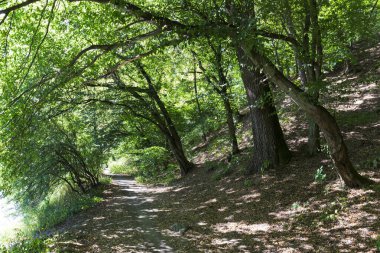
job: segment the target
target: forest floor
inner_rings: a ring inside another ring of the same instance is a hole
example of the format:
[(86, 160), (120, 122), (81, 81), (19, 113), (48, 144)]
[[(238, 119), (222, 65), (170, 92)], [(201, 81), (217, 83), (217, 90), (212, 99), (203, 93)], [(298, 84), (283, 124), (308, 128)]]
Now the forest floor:
[[(217, 138), (198, 149), (193, 159), (197, 166), (192, 173), (168, 186), (140, 186), (132, 179), (115, 175), (112, 183), (104, 193), (105, 200), (97, 206), (74, 216), (56, 228), (59, 235), (53, 248), (59, 248), (61, 252), (376, 252), (376, 243), (380, 248), (380, 187), (364, 189), (346, 189), (334, 170), (326, 150), (312, 158), (305, 156), (306, 138), (306, 125), (302, 115), (289, 101), (285, 100), (282, 121), (287, 140), (293, 155), (291, 162), (281, 170), (265, 171), (262, 175), (244, 176), (244, 169), (249, 162), (251, 153), (249, 125), (241, 123), (239, 136), (242, 153), (228, 164), (225, 153), (220, 151), (227, 144)], [(338, 72), (329, 75), (328, 80), (332, 84), (322, 97), (322, 101), (336, 117), (342, 129), (353, 162), (360, 173), (380, 183), (380, 43), (360, 51), (358, 62), (351, 73)], [(315, 181), (316, 171), (323, 165), (323, 172), (319, 173), (320, 181)]]

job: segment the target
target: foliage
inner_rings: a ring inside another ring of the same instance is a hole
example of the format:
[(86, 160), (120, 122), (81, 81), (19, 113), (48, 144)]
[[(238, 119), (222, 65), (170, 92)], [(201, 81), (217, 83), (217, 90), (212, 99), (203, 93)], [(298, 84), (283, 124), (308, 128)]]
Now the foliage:
[(245, 179), (244, 182), (244, 186), (248, 188), (252, 187), (254, 185), (254, 181), (251, 179)]
[(29, 206), (35, 206), (51, 193), (51, 191), (62, 184), (66, 184), (74, 191), (86, 192), (90, 188), (96, 186), (99, 182), (99, 171), (103, 159), (99, 152), (100, 150), (87, 144), (93, 137), (84, 132), (80, 137), (78, 134), (79, 128), (74, 129), (72, 124), (76, 124), (73, 121), (62, 123), (55, 121), (33, 129), (33, 135), (29, 130), (12, 137), (12, 141), (6, 142), (6, 147), (1, 154), (2, 158), (3, 168), (0, 172), (2, 179), (2, 190), (10, 194), (24, 205)]
[[(231, 161), (228, 164), (220, 163), (217, 170), (213, 176), (213, 179), (218, 181), (230, 175), (234, 172), (238, 170), (241, 166), (243, 157), (239, 156), (233, 156)], [(251, 181), (250, 182), (248, 179), (246, 187), (250, 187)], [(246, 184), (245, 181), (244, 184)]]
[(314, 176), (314, 180), (319, 183), (323, 182), (326, 178), (327, 175), (324, 173), (323, 166), (321, 166), (321, 167), (317, 169), (315, 174)]
[(328, 223), (336, 221), (341, 212), (342, 212), (347, 208), (348, 204), (348, 199), (345, 197), (338, 197), (335, 199), (336, 200), (329, 203), (328, 204), (324, 209), (322, 213), (319, 218), (321, 219), (319, 220), (325, 223)]
[[(346, 0), (318, 1), (317, 16), (311, 25), (304, 22), (313, 13), (300, 1), (289, 0), (279, 1), (139, 1), (24, 1), (0, 1), (0, 35), (2, 59), (0, 63), (0, 183), (0, 191), (20, 202), (24, 208), (36, 208), (43, 213), (47, 210), (58, 212), (48, 204), (53, 201), (58, 207), (60, 202), (51, 200), (57, 190), (66, 187), (83, 195), (99, 184), (99, 176), (110, 156), (123, 157), (119, 164), (111, 164), (111, 170), (135, 174), (138, 180), (145, 182), (167, 181), (176, 177), (179, 172), (173, 161), (183, 170), (180, 158), (185, 161), (188, 150), (206, 135), (224, 127), (226, 119), (223, 101), (230, 100), (233, 112), (246, 103), (239, 63), (236, 56), (238, 47), (255, 49), (284, 75), (294, 81), (294, 88), (288, 90), (323, 92), (328, 84), (321, 82), (311, 82), (307, 89), (300, 86), (298, 68), (316, 63), (316, 32), (320, 32), (323, 54), (321, 72), (331, 69), (339, 62), (349, 60), (353, 43), (376, 34), (377, 9), (372, 0)], [(230, 164), (219, 169), (215, 176), (218, 180), (230, 174), (240, 163), (234, 159)], [(261, 109), (272, 96), (256, 97), (256, 106)], [(323, 181), (326, 176), (321, 167), (315, 174), (315, 181)], [(217, 152), (226, 153), (226, 141), (222, 140), (224, 146), (218, 145)], [(365, 121), (374, 115), (367, 114), (358, 119)], [(269, 161), (264, 161), (261, 172), (269, 167)], [(41, 227), (48, 226), (54, 218), (45, 217), (48, 222)], [(57, 214), (53, 217), (65, 217), (69, 213)], [(321, 31), (314, 27), (317, 20)], [(296, 58), (306, 64), (298, 64)]]
[(26, 226), (24, 230), (26, 234), (32, 235), (36, 232), (46, 230), (62, 222), (74, 214), (93, 206), (102, 201), (101, 194), (105, 186), (99, 186), (99, 188), (91, 190), (90, 192), (80, 195), (71, 191), (65, 186), (63, 186), (58, 188), (52, 193), (42, 202), (36, 208), (24, 208), (23, 212), (25, 217), (24, 222)]
[(218, 169), (213, 176), (213, 178), (214, 180), (218, 181), (228, 176), (229, 175), (231, 175), (233, 171), (233, 168), (231, 166), (227, 165), (228, 166), (222, 166), (219, 168)]
[(301, 207), (301, 203), (297, 201), (298, 202), (294, 202), (291, 206), (291, 209), (296, 210), (300, 208)]
[(375, 244), (377, 251), (380, 251), (380, 235), (378, 235), (376, 239)]
[(264, 174), (265, 171), (269, 168), (270, 168), (270, 161), (266, 160), (265, 160), (262, 165), (260, 169), (260, 173), (263, 174)]
[(167, 183), (169, 182), (178, 176), (178, 171), (177, 167), (172, 163), (172, 159), (169, 152), (165, 148), (157, 146), (153, 146), (151, 147), (139, 150), (130, 150), (128, 154), (114, 161), (109, 162), (109, 167), (112, 173), (120, 174), (124, 174), (136, 177), (137, 181), (144, 183)]
[(133, 167), (132, 164), (131, 157), (127, 155), (125, 156), (120, 158), (115, 160), (116, 161), (111, 161), (108, 163), (108, 167), (109, 167), (111, 173), (116, 174), (122, 174), (130, 176), (134, 176), (137, 175), (137, 168)]
[(38, 253), (49, 252), (49, 250), (45, 242), (45, 240), (38, 238), (33, 238), (29, 239), (23, 238), (24, 239), (20, 239), (15, 242), (10, 244), (11, 245), (6, 247), (4, 246), (0, 246), (0, 253), (23, 253), (27, 252), (34, 253)]

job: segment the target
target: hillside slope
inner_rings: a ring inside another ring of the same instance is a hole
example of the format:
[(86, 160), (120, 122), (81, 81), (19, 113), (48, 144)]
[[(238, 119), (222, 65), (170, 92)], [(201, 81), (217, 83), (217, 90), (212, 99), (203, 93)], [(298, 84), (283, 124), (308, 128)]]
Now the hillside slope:
[[(326, 150), (315, 157), (309, 158), (303, 153), (306, 143), (305, 124), (299, 122), (303, 115), (288, 102), (289, 108), (283, 112), (282, 118), (287, 139), (293, 154), (290, 164), (278, 171), (264, 171), (262, 175), (244, 176), (244, 169), (250, 160), (249, 133), (250, 127), (246, 125), (240, 126), (240, 137), (242, 152), (229, 163), (223, 153), (225, 142), (222, 136), (198, 151), (193, 160), (198, 164), (196, 169), (188, 176), (167, 187), (141, 187), (130, 181), (115, 180), (105, 194), (106, 200), (100, 205), (76, 216), (57, 228), (59, 235), (55, 247), (67, 252), (334, 252), (376, 252), (376, 243), (380, 248), (380, 189), (346, 189), (333, 169)], [(322, 99), (337, 118), (343, 131), (353, 162), (360, 172), (380, 183), (380, 43), (359, 52), (356, 72), (347, 74), (338, 71), (327, 78), (332, 84)]]

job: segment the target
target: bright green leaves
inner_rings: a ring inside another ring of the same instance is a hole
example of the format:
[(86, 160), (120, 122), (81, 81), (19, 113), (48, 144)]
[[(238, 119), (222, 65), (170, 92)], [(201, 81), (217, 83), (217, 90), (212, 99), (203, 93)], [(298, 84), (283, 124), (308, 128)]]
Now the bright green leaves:
[(324, 33), (323, 37), (325, 46), (326, 58), (326, 62), (330, 68), (350, 55), (350, 49), (353, 43), (365, 37), (371, 36), (375, 32), (377, 20), (376, 13), (372, 12), (374, 5), (374, 1), (368, 0), (361, 1), (349, 0), (333, 0), (324, 5), (321, 9), (320, 19), (320, 23)]

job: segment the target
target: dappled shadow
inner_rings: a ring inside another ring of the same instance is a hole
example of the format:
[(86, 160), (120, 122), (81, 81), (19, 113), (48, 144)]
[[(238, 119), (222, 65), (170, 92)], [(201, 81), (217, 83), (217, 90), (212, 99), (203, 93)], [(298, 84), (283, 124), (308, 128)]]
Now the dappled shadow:
[[(65, 251), (84, 252), (376, 252), (375, 242), (380, 226), (379, 212), (380, 200), (380, 192), (369, 189), (346, 189), (334, 170), (326, 150), (311, 159), (303, 153), (306, 142), (306, 120), (299, 111), (282, 117), (288, 143), (291, 148), (293, 157), (289, 165), (277, 170), (265, 171), (262, 175), (246, 176), (242, 171), (251, 160), (250, 139), (246, 138), (240, 143), (242, 151), (238, 157), (239, 162), (226, 177), (214, 177), (219, 171), (229, 165), (226, 156), (228, 149), (218, 147), (228, 147), (228, 140), (225, 136), (217, 141), (217, 135), (209, 144), (198, 148), (204, 151), (193, 160), (199, 165), (187, 176), (168, 187), (147, 187), (139, 185), (131, 178), (113, 176), (114, 184), (104, 192), (105, 201), (81, 214), (77, 215), (58, 228), (62, 232), (57, 245)], [(345, 75), (345, 80), (331, 77), (332, 86), (321, 98), (338, 119), (349, 148), (352, 160), (360, 172), (380, 182), (380, 167), (365, 167), (362, 162), (380, 156), (380, 126), (378, 109), (380, 101), (378, 81), (365, 79), (356, 73)], [(325, 178), (321, 183), (315, 181), (316, 170), (323, 166)], [(179, 233), (171, 229), (174, 224), (183, 224), (189, 228), (183, 233)], [(380, 44), (377, 51), (368, 51), (369, 55), (380, 58)], [(246, 119), (242, 132), (248, 133), (250, 128)], [(372, 70), (371, 78), (377, 75), (377, 70)], [(369, 64), (364, 58), (362, 64)]]
[[(164, 200), (159, 205), (172, 211), (161, 214), (161, 227), (168, 226), (168, 221), (175, 219), (191, 225), (192, 229), (186, 234), (186, 238), (193, 242), (193, 250), (202, 252), (219, 250), (230, 252), (346, 252), (375, 252), (374, 240), (380, 224), (378, 219), (380, 202), (378, 193), (370, 190), (350, 190), (342, 188), (340, 181), (336, 181), (336, 175), (333, 170), (326, 171), (327, 175), (327, 182), (321, 183), (314, 182), (314, 172), (325, 159), (326, 155), (322, 154), (305, 162), (304, 156), (296, 152), (292, 163), (282, 171), (270, 171), (263, 176), (256, 179), (251, 177), (253, 185), (246, 185), (247, 178), (239, 173), (235, 173), (219, 181), (214, 180), (206, 170), (199, 169), (192, 177), (173, 186), (172, 191), (163, 193), (160, 197)], [(182, 194), (186, 194), (185, 200)]]
[[(239, 171), (235, 171), (230, 175), (217, 181), (212, 177), (218, 171), (209, 171), (200, 164), (185, 178), (178, 181), (169, 187), (148, 187), (137, 184), (132, 178), (114, 177), (114, 184), (104, 192), (106, 200), (98, 206), (74, 217), (63, 225), (63, 232), (58, 241), (58, 246), (68, 252), (293, 252), (375, 252), (374, 240), (379, 227), (379, 194), (371, 190), (351, 190), (345, 189), (332, 169), (327, 169), (330, 163), (327, 155), (322, 153), (313, 158), (306, 158), (302, 152), (293, 152), (292, 162), (285, 168), (265, 172), (262, 176), (246, 176)], [(325, 165), (326, 181), (319, 183), (314, 182), (314, 173), (321, 165)], [(174, 223), (189, 225), (190, 229), (183, 234), (170, 230)], [(248, 158), (249, 154), (242, 153), (240, 159)], [(361, 155), (355, 152), (353, 159)]]
[[(169, 210), (154, 208), (157, 201), (157, 195), (168, 191), (169, 188), (162, 187), (148, 188), (138, 184), (131, 178), (127, 178), (120, 176), (113, 176), (113, 183), (111, 187), (104, 192), (106, 200), (97, 206), (77, 215), (56, 229), (64, 232), (60, 234), (57, 245), (63, 252), (174, 252), (170, 241), (166, 231), (158, 227), (156, 223), (161, 213)], [(186, 245), (186, 240), (180, 237), (176, 240), (180, 240), (182, 244)]]

